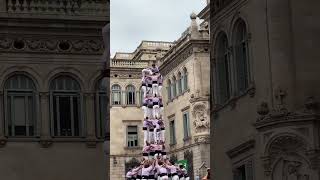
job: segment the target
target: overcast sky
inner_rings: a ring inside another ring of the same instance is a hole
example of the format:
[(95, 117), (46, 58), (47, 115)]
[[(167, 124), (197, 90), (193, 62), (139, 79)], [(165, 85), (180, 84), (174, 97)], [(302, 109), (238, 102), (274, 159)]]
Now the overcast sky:
[(111, 16), (111, 53), (112, 57), (116, 52), (132, 52), (135, 50), (142, 40), (148, 40), (173, 41), (179, 38), (182, 32), (184, 32), (190, 24), (190, 14), (194, 11), (197, 15), (206, 5), (206, 0), (111, 0), (110, 10)]

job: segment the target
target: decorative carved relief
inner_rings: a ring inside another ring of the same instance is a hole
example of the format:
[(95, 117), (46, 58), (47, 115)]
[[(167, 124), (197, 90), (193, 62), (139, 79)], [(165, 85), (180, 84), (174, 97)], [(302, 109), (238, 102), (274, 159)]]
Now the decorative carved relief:
[(95, 38), (97, 39), (79, 40), (54, 39), (45, 39), (37, 38), (31, 39), (25, 38), (17, 39), (14, 37), (9, 38), (5, 37), (0, 37), (0, 51), (27, 52), (39, 52), (62, 53), (74, 53), (97, 54), (102, 54), (104, 50), (103, 43), (101, 39)]
[(286, 112), (288, 111), (285, 106), (285, 99), (287, 96), (287, 91), (283, 90), (281, 87), (277, 87), (279, 88), (275, 89), (274, 95), (277, 105), (274, 110), (280, 112)]
[(195, 142), (198, 143), (210, 143), (210, 136), (206, 135), (207, 136), (196, 136), (195, 138)]
[(12, 45), (13, 41), (7, 38), (3, 38), (1, 39), (0, 40), (0, 49), (9, 49)]
[(262, 116), (264, 116), (268, 114), (270, 110), (269, 111), (268, 103), (266, 102), (262, 102), (257, 108), (257, 113)]
[(304, 104), (305, 106), (305, 112), (314, 113), (318, 110), (318, 106), (319, 104), (315, 99), (313, 96), (311, 96), (307, 98)]
[[(287, 134), (280, 136), (275, 139), (268, 145), (266, 150), (265, 151), (265, 155), (262, 159), (266, 176), (275, 175), (276, 173), (276, 177), (278, 177), (280, 172), (286, 176), (284, 176), (285, 178), (288, 174), (287, 169), (280, 169), (283, 168), (285, 164), (286, 166), (292, 163), (292, 162), (303, 163), (301, 160), (303, 159), (302, 157), (306, 155), (308, 147), (308, 144), (301, 138), (297, 136), (293, 135), (285, 135)], [(281, 163), (281, 166), (278, 164)]]
[(208, 117), (209, 117), (208, 110), (207, 106), (203, 103), (198, 103), (193, 106), (193, 109), (192, 113), (194, 118), (195, 119), (193, 123), (194, 127), (195, 127), (196, 133), (205, 132), (203, 131), (208, 131), (210, 128), (210, 123)]

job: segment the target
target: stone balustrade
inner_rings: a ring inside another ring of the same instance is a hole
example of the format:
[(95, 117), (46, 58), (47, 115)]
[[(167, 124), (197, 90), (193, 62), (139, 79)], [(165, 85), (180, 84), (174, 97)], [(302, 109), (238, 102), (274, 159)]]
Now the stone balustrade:
[(10, 13), (32, 14), (36, 14), (69, 15), (93, 16), (99, 15), (103, 16), (107, 16), (108, 12), (108, 5), (107, 0), (7, 0), (2, 2), (6, 3), (7, 12)]
[(111, 63), (111, 67), (117, 67), (132, 68), (144, 68), (148, 66), (148, 62), (141, 62), (140, 60), (140, 62), (129, 60), (112, 60)]

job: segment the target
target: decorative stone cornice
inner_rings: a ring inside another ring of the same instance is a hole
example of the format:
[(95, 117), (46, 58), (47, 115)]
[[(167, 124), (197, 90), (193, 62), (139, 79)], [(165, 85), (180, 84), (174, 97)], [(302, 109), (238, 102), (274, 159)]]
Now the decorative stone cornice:
[[(305, 121), (309, 121), (320, 120), (320, 115), (315, 112), (314, 108), (309, 109), (311, 108), (309, 107), (317, 107), (315, 106), (314, 106), (315, 102), (309, 103), (312, 101), (307, 101), (305, 109), (300, 110), (302, 111), (290, 112), (288, 110), (283, 103), (278, 104), (277, 107), (276, 107), (271, 110), (269, 109), (268, 104), (267, 102), (262, 102), (257, 108), (258, 117), (254, 125), (257, 129), (266, 128), (264, 127), (272, 126), (277, 124), (281, 124), (290, 122)], [(279, 94), (277, 96), (279, 100), (281, 94), (282, 94), (281, 98), (282, 97), (284, 96), (284, 92)], [(283, 101), (282, 99), (281, 102)]]
[[(111, 71), (111, 78), (129, 79), (141, 79), (141, 74), (142, 68), (140, 69), (120, 68), (122, 69), (118, 68), (112, 68)], [(114, 76), (117, 75), (117, 77)], [(131, 75), (131, 77), (128, 76)]]
[(103, 42), (100, 38), (84, 39), (72, 39), (54, 38), (32, 37), (33, 38), (27, 37), (9, 37), (2, 35), (0, 38), (0, 52), (12, 52), (17, 53), (21, 52), (26, 53), (43, 53), (76, 54), (88, 54), (101, 55), (104, 50), (103, 46)]
[(189, 101), (190, 103), (194, 103), (202, 101), (209, 101), (209, 97), (199, 97), (195, 98), (191, 98)]
[(162, 63), (159, 68), (160, 71), (164, 76), (168, 74), (169, 72), (180, 64), (194, 53), (197, 52), (206, 52), (205, 49), (209, 49), (209, 40), (204, 40), (200, 39), (202, 40), (189, 40), (184, 44), (176, 50), (176, 49), (170, 51), (162, 58), (161, 63)]
[(252, 140), (249, 140), (233, 148), (226, 152), (226, 153), (231, 159), (245, 152), (249, 151), (249, 150), (254, 148), (255, 144), (255, 140), (251, 139)]

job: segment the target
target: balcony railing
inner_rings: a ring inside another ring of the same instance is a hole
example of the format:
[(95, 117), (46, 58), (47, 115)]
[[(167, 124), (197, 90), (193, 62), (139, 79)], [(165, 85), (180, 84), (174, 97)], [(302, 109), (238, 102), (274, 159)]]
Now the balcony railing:
[(43, 14), (62, 15), (60, 14), (69, 15), (79, 15), (83, 16), (94, 15), (107, 16), (109, 10), (108, 7), (109, 6), (107, 0), (6, 0), (6, 8), (8, 13), (34, 14)]
[(148, 62), (135, 61), (129, 60), (112, 60), (111, 63), (111, 67), (116, 67), (131, 68), (144, 68), (148, 66)]

